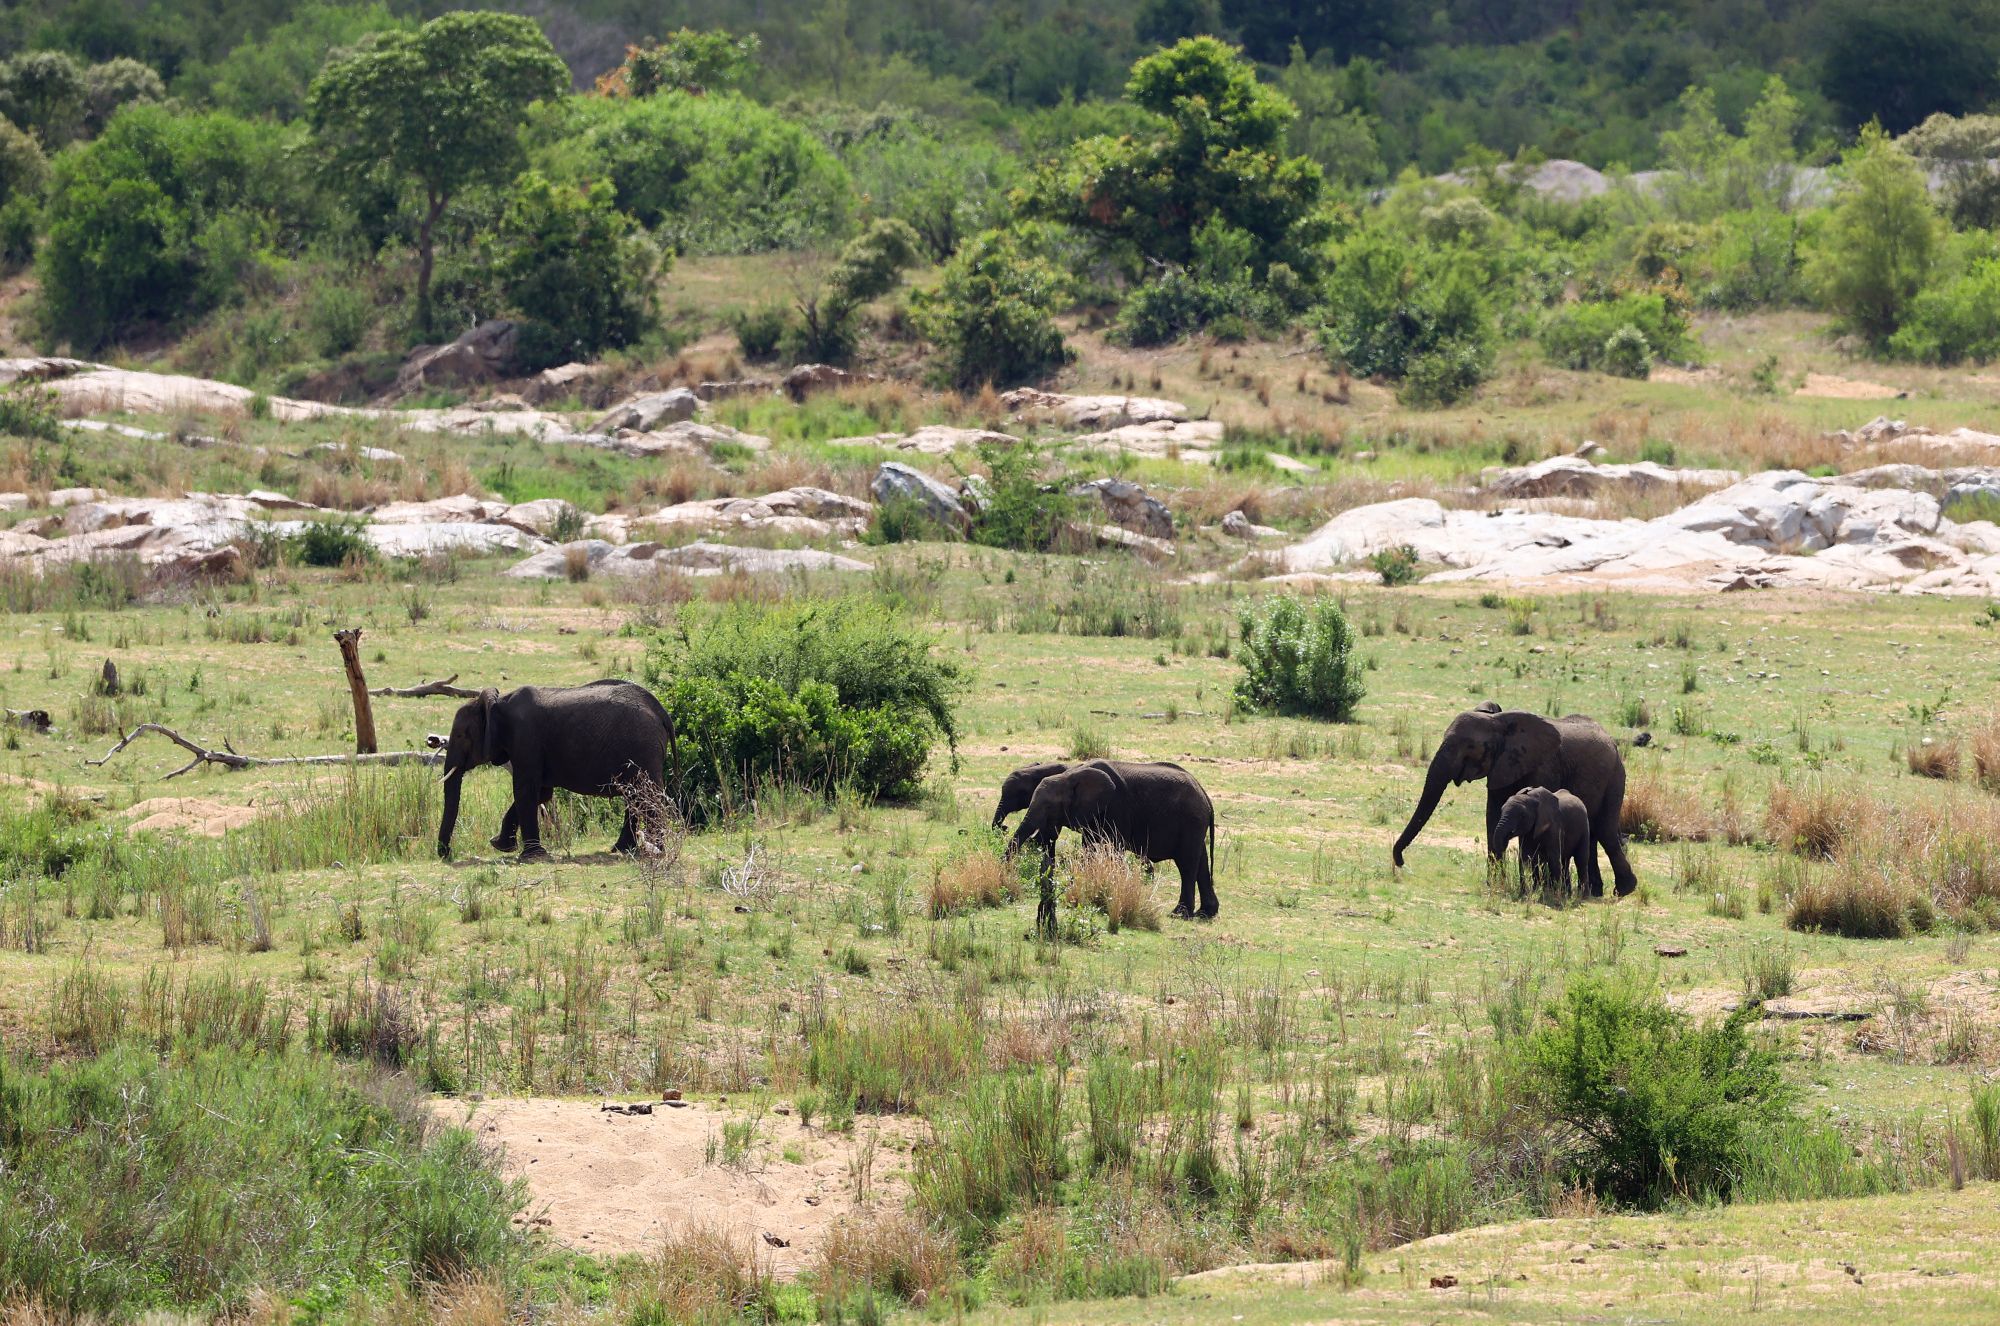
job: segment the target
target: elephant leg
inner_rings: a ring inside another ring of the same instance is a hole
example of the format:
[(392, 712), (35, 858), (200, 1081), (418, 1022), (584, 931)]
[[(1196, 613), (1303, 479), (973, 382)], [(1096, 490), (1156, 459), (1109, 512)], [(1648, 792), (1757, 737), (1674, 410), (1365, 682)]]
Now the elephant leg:
[[(1599, 840), (1611, 865), (1614, 878), (1616, 895), (1622, 897), (1632, 892), (1637, 887), (1636, 875), (1625, 854), (1622, 834), (1614, 822)], [(1593, 846), (1591, 853), (1594, 870), (1596, 853)], [(1598, 881), (1598, 895), (1602, 895), (1601, 876)]]
[(634, 815), (628, 803), (623, 813), (620, 833), (613, 847), (614, 853), (625, 854), (634, 851), (637, 843)]
[(514, 779), (514, 802), (508, 814), (516, 821), (522, 840), (520, 860), (525, 861), (547, 860), (548, 856), (541, 842), (541, 830), (540, 807), (548, 800), (552, 800), (553, 788), (542, 789), (532, 777), (517, 770)]
[(1036, 925), (1038, 934), (1046, 940), (1054, 940), (1058, 933), (1054, 876), (1055, 842), (1053, 837), (1043, 844), (1044, 851), (1042, 864), (1038, 876), (1038, 901)]
[(1177, 902), (1170, 915), (1188, 920), (1196, 915), (1196, 892), (1199, 873), (1189, 856), (1183, 855), (1174, 859), (1180, 882)]
[(518, 819), (514, 806), (510, 804), (504, 814), (498, 833), (488, 841), (494, 849), (503, 852), (513, 852), (517, 845)]
[[(1195, 869), (1200, 905), (1197, 915), (1201, 919), (1212, 919), (1219, 914), (1219, 905), (1214, 887), (1212, 864), (1205, 851), (1198, 848), (1189, 857)], [(1183, 877), (1185, 880), (1185, 867), (1183, 866)]]

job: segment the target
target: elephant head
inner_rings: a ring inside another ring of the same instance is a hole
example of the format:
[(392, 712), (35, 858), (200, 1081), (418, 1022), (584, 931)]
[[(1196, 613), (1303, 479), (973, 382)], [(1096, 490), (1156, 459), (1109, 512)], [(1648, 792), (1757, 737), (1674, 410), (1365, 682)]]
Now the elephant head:
[(1524, 845), (1542, 840), (1558, 830), (1557, 797), (1552, 791), (1541, 787), (1531, 787), (1516, 793), (1504, 804), (1489, 844), (1489, 854), (1496, 857), (1501, 856), (1510, 842), (1520, 838)]
[(1494, 789), (1517, 788), (1530, 782), (1554, 782), (1560, 759), (1561, 739), (1557, 726), (1539, 715), (1524, 711), (1498, 710), (1484, 705), (1458, 714), (1448, 726), (1431, 759), (1419, 803), (1393, 849), (1394, 863), (1401, 868), (1404, 851), (1425, 827), (1447, 786), (1485, 778)]
[(1068, 766), (1059, 761), (1022, 767), (1008, 774), (1001, 785), (999, 801), (991, 824), (995, 830), (1002, 829), (1008, 816), (1029, 806), (1037, 788), (1047, 777), (1064, 772)]
[(1035, 789), (1025, 814), (1009, 846), (1010, 853), (1029, 840), (1051, 849), (1062, 828), (1082, 829), (1103, 819), (1124, 784), (1115, 771), (1106, 766), (1092, 762), (1043, 778)]
[(498, 705), (499, 693), (493, 688), (485, 688), (477, 697), (462, 704), (455, 713), (447, 744), (442, 776), (444, 786), (442, 815), (438, 839), (438, 851), (441, 858), (449, 858), (450, 844), (459, 810), (462, 779), (467, 770), (480, 766), (506, 764), (508, 759), (504, 710)]

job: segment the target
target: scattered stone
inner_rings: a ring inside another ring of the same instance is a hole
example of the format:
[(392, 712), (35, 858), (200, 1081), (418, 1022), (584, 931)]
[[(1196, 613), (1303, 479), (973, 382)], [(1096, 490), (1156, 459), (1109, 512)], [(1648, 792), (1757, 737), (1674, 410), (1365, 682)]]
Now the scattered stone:
[(1586, 439), (1575, 450), (1573, 454), (1578, 457), (1588, 459), (1604, 453), (1606, 449), (1598, 442)]
[(961, 531), (970, 530), (970, 521), (965, 508), (956, 494), (942, 482), (900, 462), (886, 461), (881, 464), (869, 489), (878, 504), (897, 499), (915, 501), (933, 519)]
[(790, 1248), (790, 1241), (767, 1231), (761, 1231), (762, 1240), (769, 1246), (775, 1248)]
[(1655, 947), (1654, 951), (1656, 955), (1665, 958), (1677, 958), (1684, 957), (1687, 952), (1685, 947), (1661, 944)]
[(1105, 477), (1073, 485), (1068, 490), (1071, 496), (1097, 499), (1107, 516), (1117, 525), (1160, 540), (1172, 540), (1175, 531), (1173, 517), (1166, 506), (1148, 494), (1143, 487), (1129, 480), (1113, 477)]
[(346, 444), (328, 442), (314, 445), (310, 450), (317, 453), (343, 453), (359, 459), (380, 463), (401, 463), (405, 459), (402, 454), (392, 450), (368, 446), (350, 446)]
[(743, 395), (770, 392), (778, 390), (778, 384), (772, 380), (762, 378), (701, 382), (692, 389), (702, 401), (714, 401)]
[(677, 1088), (668, 1088), (662, 1092), (662, 1100), (666, 1102), (674, 1102), (682, 1100), (683, 1096), (682, 1090)]
[(1253, 523), (1242, 510), (1238, 509), (1225, 514), (1220, 526), (1225, 535), (1248, 540), (1283, 536), (1283, 531), (1275, 528)]
[(1441, 1290), (1455, 1288), (1458, 1283), (1457, 1276), (1449, 1274), (1445, 1274), (1429, 1277), (1429, 1288)]
[(1219, 421), (1154, 420), (1122, 424), (1107, 430), (1077, 437), (1073, 445), (1082, 448), (1111, 452), (1124, 452), (1150, 458), (1177, 459), (1191, 463), (1210, 464), (1224, 440), (1225, 428)]
[(533, 406), (587, 395), (608, 374), (605, 365), (572, 362), (543, 370), (528, 381), (522, 392), (523, 398)]
[(840, 388), (857, 382), (880, 380), (873, 376), (860, 376), (834, 366), (822, 364), (798, 365), (785, 374), (781, 383), (783, 390), (797, 402), (802, 402), (810, 395), (823, 390)]
[(638, 396), (614, 406), (590, 427), (591, 432), (603, 434), (636, 433), (650, 433), (663, 426), (693, 419), (703, 409), (703, 403), (693, 391), (683, 387)]
[(1281, 472), (1300, 475), (1310, 475), (1318, 472), (1318, 468), (1307, 462), (1282, 452), (1266, 451), (1265, 456), (1268, 463)]
[(1174, 544), (1166, 540), (1146, 535), (1115, 525), (1109, 525), (1066, 522), (1066, 528), (1072, 536), (1094, 542), (1101, 546), (1127, 548), (1155, 558), (1171, 558), (1177, 554)]

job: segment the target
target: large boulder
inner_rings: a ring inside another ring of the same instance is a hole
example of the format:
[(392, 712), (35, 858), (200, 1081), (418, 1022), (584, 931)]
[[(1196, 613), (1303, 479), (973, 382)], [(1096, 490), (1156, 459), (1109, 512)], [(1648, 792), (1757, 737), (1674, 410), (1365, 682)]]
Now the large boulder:
[(878, 504), (898, 499), (914, 501), (935, 521), (961, 531), (970, 530), (970, 518), (958, 496), (942, 482), (899, 462), (889, 461), (881, 463), (869, 489)]
[(981, 445), (1013, 445), (1020, 439), (1010, 434), (989, 430), (938, 425), (927, 425), (909, 434), (887, 433), (830, 439), (828, 445), (842, 447), (875, 447), (934, 455), (945, 455), (961, 449), (974, 449)]
[(810, 395), (820, 391), (839, 388), (860, 381), (870, 381), (876, 379), (856, 375), (844, 369), (824, 364), (806, 364), (794, 367), (785, 374), (781, 382), (782, 389), (796, 402), (802, 402)]
[(530, 405), (540, 405), (555, 401), (588, 397), (594, 394), (609, 372), (604, 365), (579, 362), (573, 362), (543, 370), (528, 381), (521, 394)]
[(1593, 499), (1608, 495), (1639, 496), (1657, 493), (1714, 489), (1736, 482), (1742, 477), (1737, 471), (1713, 469), (1675, 469), (1644, 461), (1631, 464), (1595, 465), (1578, 455), (1556, 456), (1528, 466), (1509, 469), (1490, 468), (1482, 475), (1482, 486), (1493, 495), (1510, 499), (1549, 498)]
[(436, 389), (460, 389), (489, 383), (511, 375), (518, 347), (519, 324), (507, 319), (489, 319), (470, 329), (448, 344), (420, 347), (407, 357), (397, 376), (396, 394), (405, 396)]
[(1171, 513), (1165, 505), (1149, 495), (1140, 485), (1122, 478), (1105, 477), (1073, 485), (1068, 491), (1073, 496), (1096, 500), (1114, 524), (1155, 539), (1170, 540), (1174, 537), (1174, 522)]
[(1221, 522), (1222, 533), (1231, 537), (1249, 540), (1282, 537), (1282, 530), (1252, 522), (1243, 510), (1237, 509), (1226, 513)]
[(846, 572), (871, 570), (869, 563), (813, 549), (768, 549), (700, 542), (672, 548), (652, 542), (616, 546), (600, 540), (585, 540), (542, 550), (507, 570), (506, 575), (517, 578), (570, 579), (580, 567), (586, 574), (625, 577), (670, 574), (709, 576), (731, 573), (758, 574), (821, 571)]
[(1182, 403), (1164, 399), (1113, 395), (1083, 396), (1048, 392), (1030, 388), (1021, 388), (1005, 394), (1001, 400), (1007, 408), (1018, 413), (1047, 414), (1063, 424), (1076, 428), (1107, 430), (1129, 425), (1186, 420), (1187, 408)]
[(692, 390), (682, 387), (662, 392), (644, 394), (616, 405), (591, 426), (591, 431), (603, 434), (627, 432), (651, 432), (663, 426), (693, 419), (703, 408), (702, 400)]
[(1225, 427), (1220, 421), (1155, 419), (1122, 424), (1077, 437), (1072, 444), (1080, 448), (1109, 452), (1122, 452), (1150, 458), (1176, 459), (1192, 463), (1211, 463), (1225, 436)]

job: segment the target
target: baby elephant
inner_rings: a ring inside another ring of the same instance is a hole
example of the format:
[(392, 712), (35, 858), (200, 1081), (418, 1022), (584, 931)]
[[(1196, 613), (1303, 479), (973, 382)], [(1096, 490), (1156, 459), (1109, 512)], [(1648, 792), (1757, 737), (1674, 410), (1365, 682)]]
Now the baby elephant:
[(1537, 785), (1513, 794), (1504, 804), (1488, 846), (1491, 857), (1501, 858), (1511, 840), (1520, 840), (1523, 870), (1544, 885), (1558, 885), (1566, 891), (1571, 885), (1570, 866), (1575, 866), (1576, 876), (1588, 889), (1590, 856), (1593, 850), (1588, 814), (1582, 802), (1568, 791), (1553, 791)]

